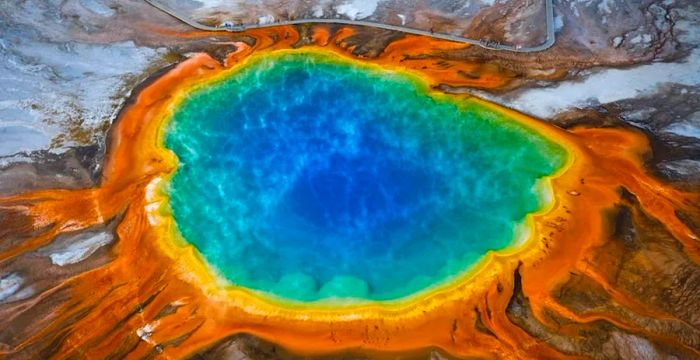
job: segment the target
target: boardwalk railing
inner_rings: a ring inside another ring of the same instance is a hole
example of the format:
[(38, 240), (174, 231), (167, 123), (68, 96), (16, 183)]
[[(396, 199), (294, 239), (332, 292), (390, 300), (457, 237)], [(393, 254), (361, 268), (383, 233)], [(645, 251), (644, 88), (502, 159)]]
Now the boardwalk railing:
[(197, 29), (207, 31), (223, 31), (236, 33), (252, 29), (266, 28), (285, 25), (295, 25), (309, 23), (321, 23), (366, 26), (431, 37), (446, 40), (477, 45), (487, 49), (520, 52), (537, 52), (545, 50), (552, 46), (555, 42), (555, 37), (552, 0), (545, 0), (546, 22), (546, 40), (542, 44), (531, 47), (516, 45), (506, 45), (493, 41), (481, 39), (471, 39), (460, 36), (417, 29), (371, 21), (357, 20), (316, 18), (306, 19), (284, 20), (275, 22), (260, 24), (245, 24), (239, 25), (228, 23), (223, 26), (215, 27), (202, 24), (175, 10), (169, 8), (156, 0), (144, 0), (149, 4), (188, 25)]

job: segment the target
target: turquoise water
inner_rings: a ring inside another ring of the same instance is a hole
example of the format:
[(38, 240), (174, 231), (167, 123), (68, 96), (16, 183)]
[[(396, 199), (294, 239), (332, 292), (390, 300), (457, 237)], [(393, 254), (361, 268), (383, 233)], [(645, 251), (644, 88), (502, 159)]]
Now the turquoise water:
[(181, 234), (231, 283), (294, 300), (309, 301), (333, 297), (384, 300), (400, 298), (445, 281), (465, 271), (489, 250), (502, 249), (513, 242), (515, 225), (541, 206), (534, 188), (537, 180), (556, 171), (565, 161), (565, 151), (535, 133), (484, 108), (460, 105), (452, 98), (429, 96), (422, 84), (406, 75), (345, 63), (327, 55), (312, 53), (289, 53), (256, 60), (224, 80), (193, 91), (175, 113), (166, 133), (166, 144), (179, 158), (179, 167), (170, 184), (171, 207)]

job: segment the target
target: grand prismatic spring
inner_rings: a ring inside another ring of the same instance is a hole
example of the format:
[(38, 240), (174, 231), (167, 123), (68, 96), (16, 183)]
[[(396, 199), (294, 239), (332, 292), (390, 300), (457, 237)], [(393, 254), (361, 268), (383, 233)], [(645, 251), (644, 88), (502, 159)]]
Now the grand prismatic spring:
[(358, 66), (325, 55), (292, 52), (258, 58), (230, 75), (189, 95), (174, 113), (165, 144), (177, 154), (180, 165), (170, 184), (170, 203), (180, 231), (221, 274), (236, 284), (298, 301), (338, 297), (386, 300), (401, 298), (459, 275), (489, 251), (503, 249), (516, 242), (516, 228), (527, 214), (549, 204), (538, 199), (550, 190), (538, 181), (565, 164), (564, 150), (533, 132), (480, 105), (460, 103), (448, 97), (430, 97), (424, 85), (404, 75)]
[[(113, 259), (91, 271), (68, 278), (45, 301), (57, 311), (12, 334), (19, 342), (1, 352), (29, 356), (49, 351), (64, 358), (152, 357), (188, 358), (235, 334), (250, 334), (300, 356), (426, 357), (432, 350), (453, 358), (557, 358), (567, 354), (557, 337), (546, 343), (536, 338), (553, 327), (563, 332), (595, 334), (594, 324), (602, 321), (678, 347), (688, 356), (700, 356), (692, 340), (675, 340), (628, 316), (630, 311), (676, 324), (669, 313), (645, 306), (615, 286), (610, 274), (621, 248), (606, 246), (616, 232), (606, 214), (623, 204), (635, 204), (634, 215), (659, 225), (692, 262), (698, 260), (697, 234), (677, 214), (697, 215), (697, 195), (672, 188), (646, 173), (642, 164), (649, 145), (645, 135), (631, 129), (560, 128), (472, 96), (444, 94), (435, 88), (439, 83), (493, 89), (506, 86), (511, 79), (497, 68), (462, 61), (447, 67), (426, 59), (403, 63), (408, 56), (456, 47), (451, 43), (410, 36), (391, 44), (379, 58), (363, 59), (350, 55), (342, 39), (353, 31), (343, 28), (334, 33), (319, 25), (307, 46), (295, 49), (299, 36), (294, 28), (247, 32), (257, 41), (252, 46), (240, 41), (221, 63), (207, 54), (196, 54), (144, 84), (112, 126), (100, 186), (81, 190), (43, 190), (1, 198), (3, 231), (27, 235), (2, 245), (0, 259), (10, 260), (39, 249), (60, 234), (114, 222), (119, 242), (110, 251)], [(584, 276), (598, 295), (614, 302), (616, 307), (582, 314), (552, 296), (574, 275)], [(509, 315), (518, 305), (525, 321), (517, 323)], [(480, 68), (481, 77), (461, 77), (460, 72)], [(523, 330), (530, 320), (545, 324), (538, 330)]]

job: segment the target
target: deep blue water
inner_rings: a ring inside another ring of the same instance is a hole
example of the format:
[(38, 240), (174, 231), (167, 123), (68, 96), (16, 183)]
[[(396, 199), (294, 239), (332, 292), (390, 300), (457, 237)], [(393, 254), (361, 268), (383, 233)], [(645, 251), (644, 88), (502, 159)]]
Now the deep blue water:
[(210, 264), (233, 283), (294, 300), (308, 301), (331, 297), (355, 297), (376, 300), (397, 299), (446, 280), (466, 270), (489, 250), (505, 248), (513, 241), (515, 225), (541, 206), (534, 188), (536, 180), (555, 171), (565, 160), (564, 150), (517, 124), (477, 105), (461, 106), (455, 100), (430, 97), (419, 83), (399, 74), (347, 64), (319, 54), (299, 53), (273, 56), (255, 62), (222, 81), (194, 91), (175, 113), (167, 131), (166, 145), (176, 153), (181, 164), (170, 186), (171, 205), (178, 227), (185, 239), (197, 247)]

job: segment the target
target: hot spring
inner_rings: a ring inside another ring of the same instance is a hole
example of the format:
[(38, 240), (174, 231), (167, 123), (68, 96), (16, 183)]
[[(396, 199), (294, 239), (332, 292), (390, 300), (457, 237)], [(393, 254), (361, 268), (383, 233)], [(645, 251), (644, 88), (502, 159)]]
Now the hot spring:
[(525, 216), (549, 205), (543, 180), (566, 164), (566, 151), (531, 129), (479, 104), (431, 91), (421, 80), (408, 74), (342, 60), (328, 53), (295, 51), (254, 58), (219, 79), (193, 88), (174, 111), (164, 134), (165, 145), (177, 155), (180, 163), (167, 188), (171, 209), (181, 236), (197, 249), (212, 269), (231, 284), (270, 296), (301, 302), (352, 298), (373, 301), (398, 299), (444, 284), (469, 271), (487, 252), (515, 245), (522, 233)]

